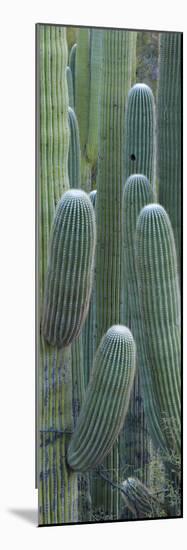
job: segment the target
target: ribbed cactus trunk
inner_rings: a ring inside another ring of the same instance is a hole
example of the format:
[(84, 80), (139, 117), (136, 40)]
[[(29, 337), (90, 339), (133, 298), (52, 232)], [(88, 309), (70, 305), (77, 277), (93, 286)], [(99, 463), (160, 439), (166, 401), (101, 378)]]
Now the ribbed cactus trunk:
[[(97, 345), (105, 332), (111, 325), (121, 322), (122, 305), (121, 300), (122, 274), (122, 192), (124, 172), (123, 158), (124, 148), (124, 117), (127, 93), (131, 85), (132, 63), (133, 52), (132, 45), (132, 38), (136, 39), (136, 33), (113, 30), (105, 30), (103, 34), (103, 59), (101, 83), (100, 110), (98, 170), (97, 187), (97, 203), (96, 210), (97, 232), (96, 267), (96, 307)], [(111, 487), (105, 483), (95, 481), (93, 499), (93, 506), (97, 509), (104, 508), (106, 514), (113, 518), (118, 517), (118, 507), (119, 497), (118, 493), (113, 491)], [(119, 474), (118, 443), (116, 443), (109, 457), (105, 463), (105, 467), (111, 479), (117, 481)]]
[(181, 222), (182, 212), (181, 200), (182, 190), (182, 86), (182, 33), (160, 33), (159, 44), (159, 70), (158, 85), (157, 108), (157, 166), (159, 185), (159, 201), (165, 208), (170, 218), (174, 233), (177, 254), (179, 275), (181, 272), (181, 238), (182, 226)]
[[(77, 497), (77, 476), (68, 471), (65, 457), (67, 445), (73, 429), (71, 357), (69, 347), (64, 350), (60, 350), (45, 343), (41, 335), (40, 342), (39, 375), (39, 476), (38, 484), (39, 496), (39, 524), (43, 525), (59, 523), (76, 522), (78, 518)], [(40, 126), (39, 161), (40, 173), (39, 180), (40, 210), (39, 214), (40, 224), (39, 272), (40, 288), (40, 313), (42, 309), (44, 289), (48, 259), (49, 237), (56, 206), (61, 196), (69, 187), (68, 174), (68, 155), (69, 139), (68, 116), (68, 96), (66, 78), (67, 50), (65, 28), (37, 25), (37, 42), (40, 72), (39, 85)]]

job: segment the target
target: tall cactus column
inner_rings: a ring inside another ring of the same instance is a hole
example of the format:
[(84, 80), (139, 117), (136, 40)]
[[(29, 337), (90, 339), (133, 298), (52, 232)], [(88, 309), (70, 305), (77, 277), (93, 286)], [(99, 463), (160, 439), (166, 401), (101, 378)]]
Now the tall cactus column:
[[(40, 340), (39, 373), (39, 477), (38, 481), (39, 497), (39, 525), (72, 522), (76, 522), (78, 517), (77, 500), (77, 476), (68, 471), (65, 458), (67, 444), (73, 429), (72, 398), (71, 356), (69, 347), (60, 350), (47, 344), (41, 335)], [(40, 222), (40, 239), (39, 252), (40, 262), (39, 269), (40, 291), (40, 313), (42, 309), (44, 289), (48, 259), (49, 237), (57, 203), (63, 193), (69, 188), (68, 173), (68, 155), (69, 139), (68, 116), (68, 95), (66, 79), (67, 49), (65, 29), (60, 27), (37, 25), (37, 39), (40, 71), (39, 90), (40, 120), (39, 164), (40, 168), (39, 184), (40, 206), (39, 218)]]
[[(103, 34), (103, 59), (100, 104), (99, 151), (98, 166), (96, 215), (97, 223), (96, 273), (97, 341), (98, 345), (102, 336), (110, 326), (121, 321), (122, 251), (122, 203), (124, 132), (124, 116), (127, 93), (131, 85), (132, 63), (132, 35), (136, 41), (136, 33), (107, 30)], [(99, 482), (95, 484), (94, 504), (97, 509), (103, 508), (110, 517), (118, 517), (118, 495), (105, 483)], [(112, 480), (118, 480), (118, 447), (116, 443), (110, 456), (107, 460), (105, 465)]]
[(180, 460), (181, 438), (181, 374), (180, 345), (180, 300), (176, 253), (173, 232), (169, 218), (162, 205), (150, 204), (142, 209), (137, 223), (135, 244), (136, 254), (136, 265), (138, 282), (139, 310), (142, 328), (142, 337), (145, 363), (140, 364), (141, 374), (145, 403), (145, 408), (149, 423), (151, 436), (156, 445), (162, 449), (165, 460), (174, 469)]
[(182, 182), (181, 166), (182, 162), (182, 146), (181, 142), (182, 124), (182, 99), (181, 95), (182, 67), (182, 43), (182, 37), (181, 33), (160, 33), (159, 46), (159, 67), (158, 90), (157, 105), (158, 103), (157, 118), (157, 165), (159, 185), (159, 201), (165, 208), (170, 218), (174, 233), (178, 262), (179, 274), (181, 269), (180, 263), (181, 261), (181, 233), (182, 229), (181, 222), (181, 204)]

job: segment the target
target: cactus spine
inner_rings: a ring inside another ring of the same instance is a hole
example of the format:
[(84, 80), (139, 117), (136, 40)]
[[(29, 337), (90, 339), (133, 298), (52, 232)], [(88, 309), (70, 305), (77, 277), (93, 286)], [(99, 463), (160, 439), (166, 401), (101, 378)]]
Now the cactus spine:
[(144, 174), (149, 180), (154, 189), (155, 187), (156, 136), (155, 129), (156, 123), (154, 98), (151, 90), (146, 84), (135, 84), (129, 92), (127, 104), (125, 126), (125, 177), (124, 181), (132, 174)]
[(180, 429), (181, 418), (180, 403), (181, 399), (180, 376), (180, 303), (176, 253), (173, 233), (169, 218), (163, 207), (157, 204), (153, 204), (144, 207), (140, 214), (137, 224), (135, 245), (136, 249), (136, 263), (138, 282), (143, 344), (146, 357), (145, 368), (141, 368), (142, 381), (145, 400), (145, 407), (149, 418), (150, 432), (153, 440), (165, 453), (164, 459), (169, 463), (173, 456), (177, 457), (180, 455), (181, 435)]
[(81, 170), (80, 166), (81, 160), (80, 144), (79, 131), (76, 115), (73, 109), (72, 110), (70, 106), (68, 109), (68, 116), (70, 132), (69, 152), (68, 159), (68, 170), (70, 187), (76, 189), (81, 187)]
[(159, 184), (159, 201), (165, 208), (170, 218), (174, 234), (178, 261), (178, 268), (180, 274), (181, 252), (181, 204), (182, 176), (181, 172), (182, 158), (182, 146), (181, 142), (182, 126), (182, 99), (181, 95), (182, 65), (181, 55), (182, 41), (182, 33), (160, 33), (159, 44), (159, 69), (158, 90), (157, 105), (158, 103), (157, 116), (157, 165)]
[(56, 345), (60, 347), (69, 345), (79, 334), (88, 312), (89, 302), (92, 288), (94, 260), (96, 238), (95, 215), (91, 202), (87, 194), (81, 190), (70, 190), (65, 193), (59, 203), (56, 212), (51, 235), (48, 272), (47, 274), (42, 329), (45, 340), (52, 345)]
[(135, 345), (131, 333), (127, 328), (120, 325), (111, 327), (104, 336), (100, 344), (96, 354), (90, 380), (76, 429), (73, 435), (68, 448), (67, 460), (71, 469), (78, 471), (88, 471), (94, 468), (103, 461), (104, 457), (109, 453), (116, 439), (123, 424), (128, 407), (131, 390), (135, 372)]
[[(122, 269), (122, 195), (124, 161), (123, 157), (124, 151), (124, 117), (127, 93), (131, 85), (132, 61), (132, 38), (136, 39), (136, 33), (126, 32), (115, 30), (105, 30), (103, 34), (103, 59), (101, 83), (100, 108), (98, 173), (97, 182), (97, 205), (96, 212), (97, 228), (96, 277), (97, 345), (108, 328), (113, 324), (121, 322), (122, 307), (121, 303)], [(113, 517), (118, 517), (118, 494), (114, 494), (111, 488), (99, 480), (96, 485), (95, 496), (96, 506), (105, 508), (105, 512)], [(106, 469), (112, 472), (112, 477), (118, 476), (119, 468), (117, 443), (107, 459)]]
[[(73, 429), (72, 399), (71, 357), (69, 348), (60, 351), (47, 345), (41, 336), (40, 343), (39, 376), (39, 475), (38, 483), (39, 503), (39, 524), (76, 522), (78, 518), (77, 499), (77, 476), (68, 471), (65, 459), (66, 447)], [(39, 145), (40, 169), (39, 185), (40, 199), (40, 263), (39, 267), (40, 287), (40, 304), (42, 305), (48, 257), (49, 236), (57, 202), (62, 194), (69, 186), (67, 169), (69, 141), (68, 114), (68, 95), (66, 79), (67, 49), (65, 28), (37, 25), (37, 46), (40, 64), (39, 95), (40, 113), (40, 141)]]

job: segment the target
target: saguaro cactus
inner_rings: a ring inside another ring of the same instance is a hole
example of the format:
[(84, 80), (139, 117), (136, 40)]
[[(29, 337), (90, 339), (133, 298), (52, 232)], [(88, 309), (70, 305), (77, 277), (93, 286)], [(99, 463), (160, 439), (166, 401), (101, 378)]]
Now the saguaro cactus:
[(144, 84), (135, 84), (129, 92), (128, 96), (126, 112), (125, 125), (125, 176), (124, 183), (131, 174), (144, 174), (149, 180), (154, 189), (155, 184), (156, 150), (156, 135), (155, 130), (156, 126), (155, 109), (154, 97), (150, 88)]
[[(121, 322), (122, 307), (121, 300), (123, 275), (122, 268), (122, 194), (124, 174), (124, 123), (126, 99), (131, 83), (133, 51), (132, 41), (136, 39), (136, 33), (126, 32), (115, 30), (105, 30), (103, 34), (103, 63), (101, 83), (99, 137), (98, 175), (97, 180), (97, 206), (96, 211), (97, 229), (96, 276), (97, 344), (110, 325)], [(104, 507), (106, 513), (113, 517), (118, 517), (118, 497), (107, 484), (99, 480), (95, 493), (95, 506), (99, 508)], [(117, 444), (107, 460), (106, 467), (109, 471), (111, 476), (118, 482), (119, 468)]]
[(67, 458), (69, 466), (74, 470), (79, 471), (87, 471), (95, 467), (102, 462), (104, 458), (110, 451), (116, 439), (123, 424), (128, 407), (131, 390), (135, 372), (135, 344), (131, 333), (127, 328), (120, 325), (111, 327), (103, 338), (96, 353), (90, 380), (75, 432), (72, 437), (68, 450)]
[[(56, 347), (52, 348), (46, 344), (41, 335), (40, 342), (39, 371), (39, 428), (38, 441), (39, 447), (38, 482), (39, 504), (39, 525), (55, 523), (77, 522), (78, 517), (77, 497), (77, 476), (68, 471), (65, 458), (67, 443), (73, 430), (72, 400), (71, 356), (69, 348), (58, 351)], [(44, 284), (46, 276), (48, 256), (49, 236), (57, 203), (63, 192), (69, 188), (68, 174), (67, 170), (68, 162), (69, 135), (68, 118), (68, 94), (66, 78), (67, 52), (66, 36), (65, 29), (61, 27), (37, 25), (37, 46), (39, 58), (40, 73), (39, 78), (39, 105), (40, 129), (39, 158), (40, 173), (39, 175), (40, 211), (39, 277), (40, 281), (40, 307), (43, 302)]]
[(47, 274), (42, 328), (44, 337), (51, 345), (56, 345), (59, 347), (69, 345), (79, 334), (88, 312), (89, 302), (92, 288), (94, 260), (96, 237), (95, 215), (92, 204), (87, 194), (81, 190), (70, 190), (64, 194), (58, 205), (52, 230), (49, 260), (49, 265)]
[(181, 256), (181, 203), (182, 181), (181, 167), (182, 163), (182, 146), (181, 142), (182, 136), (182, 90), (181, 86), (182, 76), (182, 43), (182, 33), (160, 33), (159, 42), (159, 69), (157, 107), (157, 166), (159, 185), (159, 201), (164, 207), (169, 215), (174, 233), (178, 262), (179, 274), (181, 268), (180, 264)]
[(68, 158), (68, 170), (70, 187), (76, 189), (81, 187), (81, 169), (80, 165), (81, 161), (80, 140), (79, 135), (79, 130), (76, 115), (73, 109), (72, 110), (70, 106), (68, 109), (68, 114), (70, 133), (69, 153)]
[(139, 293), (140, 311), (144, 351), (145, 365), (141, 364), (141, 377), (145, 401), (145, 407), (148, 417), (151, 436), (155, 442), (165, 453), (165, 460), (169, 462), (180, 457), (181, 433), (181, 403), (180, 370), (181, 366), (180, 357), (180, 303), (176, 253), (173, 232), (167, 213), (161, 205), (155, 204), (143, 207), (137, 222), (135, 248), (136, 246), (136, 263)]

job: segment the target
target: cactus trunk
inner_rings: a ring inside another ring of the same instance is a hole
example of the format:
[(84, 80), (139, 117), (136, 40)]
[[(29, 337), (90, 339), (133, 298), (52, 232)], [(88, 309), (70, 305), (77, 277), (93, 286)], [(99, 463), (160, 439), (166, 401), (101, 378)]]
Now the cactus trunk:
[[(78, 518), (77, 494), (77, 476), (68, 471), (65, 458), (66, 446), (73, 429), (72, 402), (71, 355), (69, 348), (60, 351), (47, 345), (41, 336), (40, 341), (39, 374), (39, 474), (38, 484), (39, 502), (39, 524), (44, 525), (57, 523), (76, 522)], [(66, 79), (67, 51), (65, 28), (37, 25), (37, 43), (39, 58), (40, 74), (39, 89), (40, 123), (39, 163), (40, 169), (39, 185), (40, 205), (40, 261), (39, 268), (40, 290), (40, 309), (42, 305), (48, 258), (49, 237), (56, 206), (61, 196), (69, 188), (68, 173), (68, 155), (69, 139), (68, 116), (68, 95)]]
[[(98, 170), (97, 185), (97, 205), (96, 209), (97, 229), (96, 274), (96, 308), (97, 344), (110, 325), (121, 322), (122, 305), (121, 300), (122, 274), (122, 228), (121, 224), (122, 214), (122, 193), (124, 164), (123, 160), (124, 150), (124, 117), (127, 93), (131, 85), (132, 63), (133, 54), (132, 49), (132, 39), (136, 40), (136, 33), (126, 32), (115, 30), (105, 30), (103, 34), (103, 59), (101, 83), (100, 110)], [(110, 486), (98, 480), (95, 484), (93, 499), (95, 508), (103, 508), (109, 517), (118, 518), (118, 507), (119, 495), (112, 490)], [(105, 465), (111, 479), (118, 480), (119, 470), (118, 443), (116, 443)]]
[(182, 169), (182, 92), (181, 88), (182, 72), (182, 37), (181, 33), (160, 33), (159, 44), (159, 68), (158, 91), (157, 103), (158, 107), (157, 112), (157, 166), (159, 185), (159, 201), (165, 208), (170, 218), (174, 234), (178, 261), (178, 269), (180, 275), (181, 267), (181, 233), (182, 231), (181, 222)]

